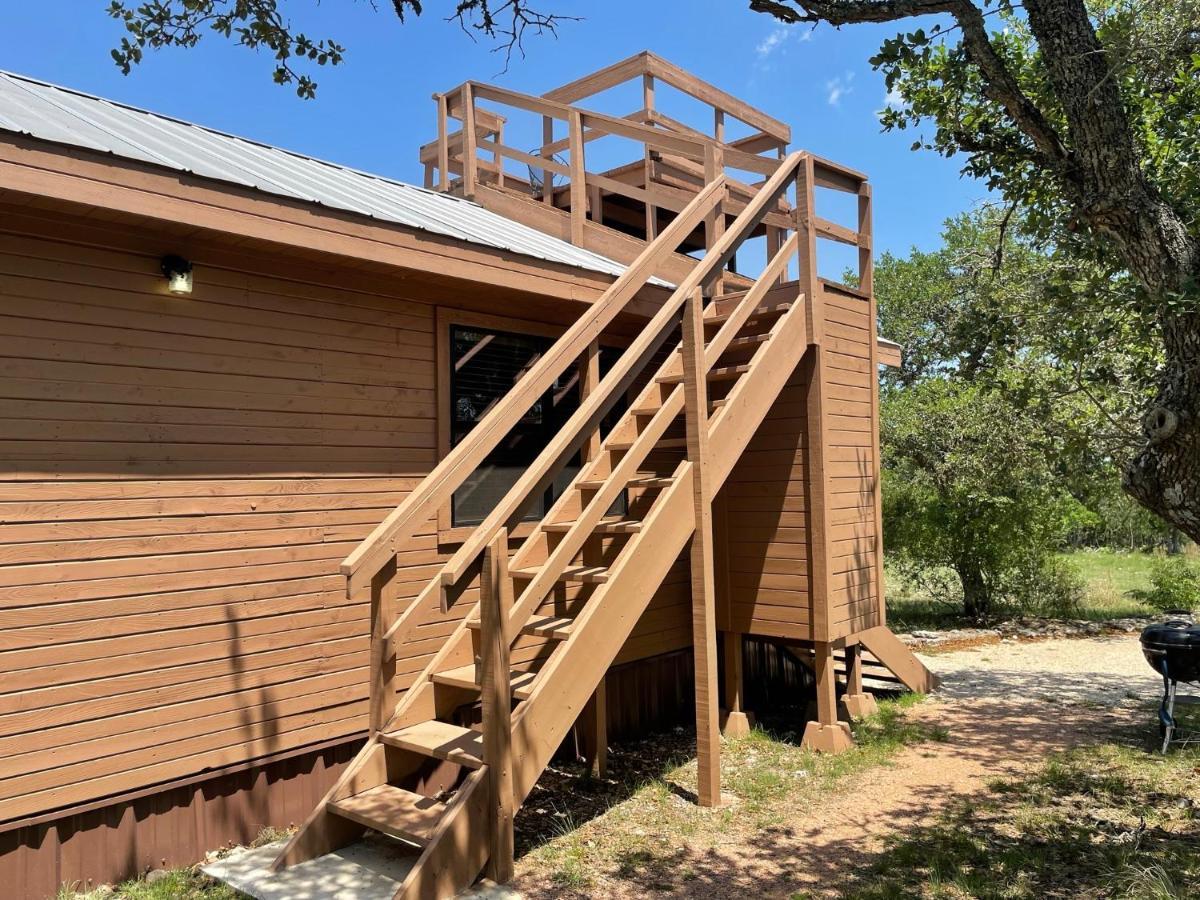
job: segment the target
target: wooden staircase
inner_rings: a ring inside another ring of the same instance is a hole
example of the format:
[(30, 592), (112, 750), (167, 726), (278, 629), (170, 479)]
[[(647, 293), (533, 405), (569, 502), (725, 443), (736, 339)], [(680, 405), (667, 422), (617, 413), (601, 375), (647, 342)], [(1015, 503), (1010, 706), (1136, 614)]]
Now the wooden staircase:
[[(651, 277), (659, 260), (702, 223), (712, 224), (729, 188), (720, 174), (706, 186), (587, 313), (556, 343), (471, 433), (344, 563), (350, 595), (370, 599), (372, 612), (371, 733), (367, 744), (275, 862), (277, 869), (332, 852), (372, 829), (411, 847), (417, 859), (396, 897), (446, 898), (468, 886), (485, 870), (502, 882), (512, 873), (512, 817), (571, 728), (671, 567), (697, 532), (697, 498), (718, 491), (809, 346), (805, 299), (794, 285), (782, 299), (779, 284), (799, 246), (796, 234), (781, 245), (750, 290), (714, 295), (731, 254), (806, 169), (804, 153), (787, 158), (727, 230), (715, 229), (709, 250), (608, 372), (583, 399), (580, 408), (509, 493), (402, 614), (395, 614), (396, 555), (558, 375), (595, 347), (602, 331)], [(401, 647), (417, 639), (431, 609), (447, 609), (477, 582), (480, 599), (401, 695), (395, 666)], [(580, 450), (586, 460), (574, 480), (513, 552), (507, 530), (564, 462)], [(643, 385), (620, 419), (600, 438), (599, 420), (635, 384)], [(622, 496), (627, 510), (612, 513)]]

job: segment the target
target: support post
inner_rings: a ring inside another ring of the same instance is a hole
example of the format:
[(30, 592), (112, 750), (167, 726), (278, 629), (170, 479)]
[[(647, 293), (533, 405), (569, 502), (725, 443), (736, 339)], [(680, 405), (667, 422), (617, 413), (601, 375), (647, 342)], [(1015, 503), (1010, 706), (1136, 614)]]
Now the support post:
[(437, 104), (438, 132), (438, 170), (437, 189), (443, 192), (448, 191), (450, 183), (448, 137), (448, 104), (445, 94), (438, 93), (435, 97)]
[(396, 685), (396, 656), (385, 636), (396, 616), (397, 566), (394, 556), (371, 580), (370, 591), (371, 626), (369, 728), (372, 737), (385, 729), (394, 712), (397, 700)]
[(873, 290), (872, 197), (870, 184), (863, 182), (859, 187), (858, 207), (859, 288), (869, 296), (869, 335), (871, 411), (872, 458), (869, 464), (872, 476), (874, 528), (875, 616), (870, 626), (886, 626), (885, 581), (883, 571), (884, 552), (882, 522), (879, 377), (877, 301)]
[(462, 148), (463, 166), (464, 196), (469, 199), (473, 198), (476, 190), (477, 180), (477, 165), (478, 159), (475, 108), (472, 84), (466, 83), (462, 88), (463, 128), (463, 144)]
[(725, 737), (741, 737), (749, 734), (752, 726), (751, 718), (744, 709), (743, 634), (728, 631), (723, 633), (723, 643), (725, 667), (725, 699), (726, 713), (724, 727)]
[(711, 491), (708, 468), (708, 410), (702, 292), (698, 287), (685, 301), (682, 331), (682, 351), (684, 375), (687, 456), (691, 463), (695, 524), (690, 553), (698, 772), (698, 803), (709, 808), (720, 804), (720, 750), (715, 618), (715, 586)]
[(832, 645), (827, 642), (815, 642), (814, 647), (814, 668), (816, 677), (817, 701), (817, 720), (808, 722), (802, 740), (802, 747), (816, 751), (830, 753), (839, 753), (849, 749), (854, 745), (848, 724), (838, 721), (835, 672)]
[[(603, 677), (586, 706), (577, 726), (578, 744), (582, 744), (582, 755), (591, 773), (598, 777), (605, 777), (607, 773), (607, 703), (605, 681)], [(584, 402), (600, 383), (600, 347), (598, 342), (591, 342), (579, 362), (580, 402)], [(580, 449), (581, 462), (586, 465), (599, 455), (601, 444), (601, 437), (598, 427), (589, 434)], [(603, 565), (603, 558), (594, 542), (588, 542), (582, 552), (584, 565)]]
[(480, 618), (481, 650), (481, 696), (484, 742), (484, 762), (488, 767), (491, 819), (488, 876), (502, 885), (512, 879), (514, 870), (513, 789), (510, 656), (508, 625), (513, 599), (511, 579), (508, 572), (508, 532), (503, 527), (485, 550), (481, 575)]
[(845, 650), (846, 672), (846, 691), (841, 700), (842, 708), (849, 719), (861, 719), (876, 712), (878, 708), (874, 695), (863, 690), (861, 646), (856, 642), (847, 646)]
[(571, 179), (570, 186), (570, 203), (571, 243), (577, 246), (583, 247), (586, 213), (586, 178), (582, 116), (577, 110), (572, 109), (569, 114), (569, 144)]
[(594, 777), (603, 778), (607, 776), (607, 701), (606, 678), (602, 677), (596, 689), (586, 705), (582, 719), (583, 731), (584, 759), (590, 774)]

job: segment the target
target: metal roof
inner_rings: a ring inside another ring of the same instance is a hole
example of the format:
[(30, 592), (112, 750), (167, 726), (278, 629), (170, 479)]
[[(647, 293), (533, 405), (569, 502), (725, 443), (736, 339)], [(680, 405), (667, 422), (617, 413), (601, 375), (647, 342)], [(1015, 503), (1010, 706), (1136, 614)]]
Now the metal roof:
[(92, 150), (343, 211), (476, 244), (609, 275), (620, 275), (625, 266), (492, 212), (476, 203), (288, 151), (19, 75), (0, 71), (0, 129), (52, 142)]

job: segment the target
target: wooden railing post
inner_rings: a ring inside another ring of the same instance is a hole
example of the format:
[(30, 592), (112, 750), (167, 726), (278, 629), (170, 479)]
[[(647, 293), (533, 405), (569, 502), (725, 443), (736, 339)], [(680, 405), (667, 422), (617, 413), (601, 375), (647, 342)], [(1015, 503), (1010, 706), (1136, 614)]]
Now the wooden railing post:
[[(710, 251), (725, 232), (725, 224), (724, 204), (722, 201), (709, 215), (705, 224), (706, 249)], [(723, 152), (720, 146), (709, 144), (705, 149), (704, 175), (706, 185), (716, 181), (724, 172)], [(724, 284), (723, 279), (719, 274), (713, 284), (713, 292), (717, 295), (724, 293)]]
[(493, 817), (489, 863), (489, 876), (500, 884), (512, 879), (514, 859), (512, 735), (510, 665), (510, 645), (507, 624), (512, 604), (512, 583), (508, 571), (508, 530), (502, 527), (485, 551), (481, 576), (480, 622), (481, 648), (481, 697), (484, 744), (484, 761), (487, 766), (491, 795), (490, 809)]
[(437, 190), (444, 192), (449, 190), (450, 181), (448, 135), (448, 105), (446, 95), (440, 93), (435, 96), (437, 104), (438, 132), (438, 148), (437, 165), (438, 171)]
[(397, 699), (396, 684), (396, 656), (391, 650), (387, 634), (396, 617), (397, 564), (394, 556), (391, 561), (376, 573), (370, 583), (370, 619), (371, 627), (370, 650), (370, 677), (369, 728), (372, 736), (385, 729), (394, 712)]
[(571, 171), (570, 192), (571, 242), (577, 246), (583, 246), (587, 198), (582, 117), (579, 111), (572, 109), (568, 118), (570, 166)]
[[(543, 142), (540, 155), (543, 159), (548, 159), (553, 155), (549, 145), (554, 144), (554, 119), (550, 116), (543, 116)], [(549, 168), (542, 168), (542, 175), (543, 180), (542, 197), (543, 202), (548, 205), (553, 205), (553, 180), (554, 174)]]
[[(644, 147), (644, 187), (647, 192), (647, 199), (645, 205), (645, 219), (646, 241), (650, 242), (657, 236), (658, 226), (658, 209), (650, 199), (650, 193), (653, 170), (653, 162), (650, 147), (647, 143)], [(643, 106), (646, 117), (649, 121), (645, 124), (652, 124), (655, 107), (655, 83), (653, 75), (643, 74)]]
[(686, 437), (688, 456), (691, 463), (695, 524), (690, 553), (698, 773), (698, 801), (701, 806), (710, 807), (720, 805), (720, 753), (715, 614), (715, 586), (711, 488), (709, 472), (707, 372), (704, 329), (702, 289), (696, 288), (685, 301), (682, 329), (682, 351), (684, 378)]
[(462, 86), (463, 144), (462, 150), (463, 166), (464, 197), (473, 198), (476, 190), (477, 182), (477, 167), (478, 155), (474, 92), (471, 84), (467, 83)]

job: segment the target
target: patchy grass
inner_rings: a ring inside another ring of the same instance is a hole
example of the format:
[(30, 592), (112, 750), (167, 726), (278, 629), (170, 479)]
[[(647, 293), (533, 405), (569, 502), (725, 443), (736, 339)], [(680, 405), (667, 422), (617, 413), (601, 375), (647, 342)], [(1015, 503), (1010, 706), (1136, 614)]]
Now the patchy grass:
[[(1150, 553), (1087, 549), (1060, 555), (1078, 569), (1088, 586), (1084, 602), (1074, 618), (1098, 621), (1134, 616), (1154, 615), (1156, 611), (1129, 593), (1149, 589), (1151, 565), (1155, 557)], [(893, 629), (904, 631), (919, 629), (948, 629), (964, 626), (961, 605), (930, 594), (905, 579), (891, 567), (885, 567), (889, 617)]]
[(120, 884), (111, 889), (103, 889), (85, 893), (78, 893), (68, 888), (59, 891), (58, 900), (251, 900), (248, 896), (208, 877), (199, 871), (198, 867), (171, 870), (152, 881), (137, 879)]
[(1173, 751), (1164, 758), (1146, 747), (1144, 729), (1115, 736), (1103, 743), (1055, 755), (1028, 777), (993, 782), (986, 796), (960, 799), (933, 825), (893, 836), (889, 847), (844, 895), (857, 900), (890, 900), (895, 897), (1010, 899), (1119, 897), (1152, 900), (1199, 896), (1200, 870), (1200, 749)]
[(1083, 550), (1062, 556), (1078, 568), (1088, 585), (1087, 611), (1097, 618), (1115, 618), (1126, 616), (1155, 614), (1155, 610), (1131, 596), (1131, 592), (1148, 590), (1150, 586), (1150, 573), (1155, 554), (1148, 553), (1101, 550)]
[[(609, 783), (605, 808), (574, 827), (565, 827), (571, 816), (558, 815), (564, 827), (540, 840), (529, 841), (530, 819), (524, 823), (526, 853), (520, 869), (534, 879), (545, 877), (564, 894), (593, 896), (605, 880), (621, 881), (646, 892), (699, 888), (704, 874), (698, 870), (707, 851), (729, 840), (732, 835), (785, 830), (798, 809), (809, 805), (847, 781), (883, 764), (902, 747), (947, 738), (944, 729), (911, 720), (905, 710), (924, 698), (909, 694), (897, 700), (882, 701), (879, 714), (856, 725), (856, 747), (835, 757), (801, 750), (796, 716), (766, 722), (745, 738), (722, 741), (722, 767), (725, 804), (718, 809), (703, 809), (695, 804), (696, 772), (693, 735), (656, 736), (638, 745), (657, 749), (657, 772), (636, 767), (630, 774), (618, 752), (611, 769), (619, 778)], [(579, 791), (558, 789), (557, 793), (575, 796)], [(586, 778), (578, 786), (587, 792)]]

